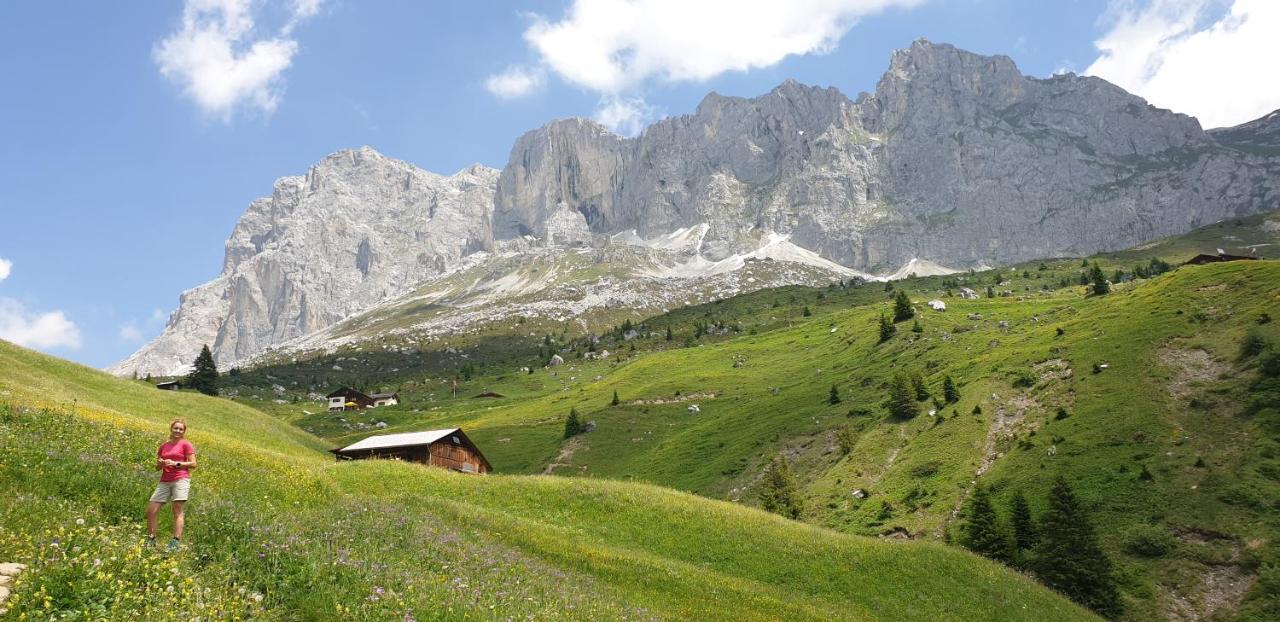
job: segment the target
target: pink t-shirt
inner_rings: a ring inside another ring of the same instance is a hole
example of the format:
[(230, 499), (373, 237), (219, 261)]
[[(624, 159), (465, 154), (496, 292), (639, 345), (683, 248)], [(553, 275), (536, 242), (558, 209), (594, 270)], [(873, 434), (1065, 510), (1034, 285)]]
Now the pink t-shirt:
[[(195, 448), (186, 438), (175, 441), (168, 441), (160, 446), (157, 453), (158, 458), (186, 462), (195, 454)], [(160, 482), (169, 482), (184, 479), (189, 479), (190, 475), (188, 469), (167, 466), (164, 465)]]

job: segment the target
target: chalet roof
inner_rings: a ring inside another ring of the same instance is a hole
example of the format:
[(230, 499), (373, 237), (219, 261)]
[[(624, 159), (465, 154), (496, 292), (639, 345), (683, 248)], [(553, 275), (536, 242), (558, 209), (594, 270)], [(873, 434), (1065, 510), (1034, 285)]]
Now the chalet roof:
[(358, 390), (356, 390), (345, 386), (337, 389), (326, 396), (327, 398), (356, 396), (369, 397)]
[(460, 428), (451, 428), (418, 432), (402, 433), (371, 436), (348, 446), (334, 450), (336, 453), (408, 446), (427, 445), (455, 433), (460, 432)]
[(373, 393), (368, 396), (372, 399), (376, 400), (380, 399), (397, 398), (398, 400), (398, 394), (394, 392), (390, 392), (386, 393)]

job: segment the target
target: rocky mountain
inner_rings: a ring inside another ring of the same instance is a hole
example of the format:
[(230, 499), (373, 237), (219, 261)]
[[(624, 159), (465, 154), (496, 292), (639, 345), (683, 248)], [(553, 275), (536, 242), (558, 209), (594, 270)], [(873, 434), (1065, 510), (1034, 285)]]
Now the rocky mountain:
[(481, 166), (469, 167), (448, 178), (434, 174), (366, 148), (335, 153), (310, 169), (305, 176), (277, 179), (272, 196), (253, 201), (227, 240), (223, 271), (216, 279), (182, 294), (179, 310), (171, 315), (162, 335), (108, 370), (118, 374), (181, 374), (203, 344), (209, 344), (220, 367), (226, 368), (275, 344), (322, 329), (425, 280), (440, 275), (464, 256), (492, 246), (491, 210), (498, 171)]
[[(253, 202), (228, 241), (223, 274), (186, 294), (162, 335), (111, 371), (167, 374), (179, 372), (204, 342), (210, 343), (221, 367), (240, 363), (274, 345), (304, 337), (463, 269), (541, 249), (600, 248), (639, 241), (646, 244), (697, 230), (697, 245), (657, 259), (674, 289), (734, 268), (785, 240), (784, 261), (820, 267), (832, 274), (892, 274), (923, 264), (933, 271), (1124, 248), (1221, 220), (1280, 207), (1280, 153), (1275, 148), (1276, 114), (1236, 128), (1204, 132), (1194, 118), (1157, 108), (1098, 78), (1067, 75), (1038, 79), (1022, 75), (1007, 56), (983, 56), (923, 40), (895, 53), (875, 92), (851, 100), (837, 90), (786, 82), (766, 95), (750, 99), (709, 94), (692, 114), (657, 121), (636, 138), (623, 138), (586, 119), (559, 120), (519, 137), (502, 172), (476, 166), (446, 179), (365, 149), (335, 153), (303, 176), (280, 179), (272, 196)], [(653, 275), (652, 261), (644, 260), (631, 276)]]

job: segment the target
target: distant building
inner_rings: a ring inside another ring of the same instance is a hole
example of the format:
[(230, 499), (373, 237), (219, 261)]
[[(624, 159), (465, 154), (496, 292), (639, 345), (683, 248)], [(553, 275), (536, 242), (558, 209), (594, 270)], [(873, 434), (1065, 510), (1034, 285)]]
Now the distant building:
[(460, 428), (371, 436), (348, 446), (331, 450), (338, 460), (374, 459), (396, 459), (468, 473), (487, 473), (492, 470), (491, 465), (476, 446)]
[(1199, 254), (1186, 262), (1182, 265), (1201, 265), (1211, 263), (1245, 260), (1254, 260), (1259, 258), (1255, 256), (1246, 256), (1232, 255), (1224, 253), (1216, 254)]
[(181, 389), (181, 383), (175, 380), (171, 381), (160, 382), (155, 385), (157, 389), (166, 390), (176, 391)]
[(373, 402), (371, 407), (388, 406), (393, 406), (399, 403), (398, 393), (393, 392), (389, 393), (375, 393), (368, 396)]
[(374, 404), (373, 399), (369, 396), (359, 391), (346, 387), (342, 387), (326, 396), (329, 401), (329, 412), (338, 412), (350, 409), (361, 409), (370, 407)]

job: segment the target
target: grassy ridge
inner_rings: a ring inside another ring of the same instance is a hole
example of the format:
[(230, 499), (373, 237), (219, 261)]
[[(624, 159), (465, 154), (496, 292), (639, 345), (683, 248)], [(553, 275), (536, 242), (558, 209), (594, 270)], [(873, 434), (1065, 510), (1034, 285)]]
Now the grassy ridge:
[[(231, 401), (157, 391), (0, 342), (0, 500), (0, 559), (31, 564), (14, 589), (11, 616), (80, 618), (403, 619), (540, 617), (585, 619), (658, 618), (739, 619), (1084, 619), (1089, 614), (1027, 579), (974, 556), (936, 544), (876, 542), (791, 522), (744, 507), (632, 483), (512, 476), (473, 477), (398, 463), (334, 463), (318, 449), (321, 443)], [(186, 416), (200, 454), (185, 553), (170, 558), (141, 548), (140, 513), (155, 476), (146, 467), (167, 421), (174, 415)]]

